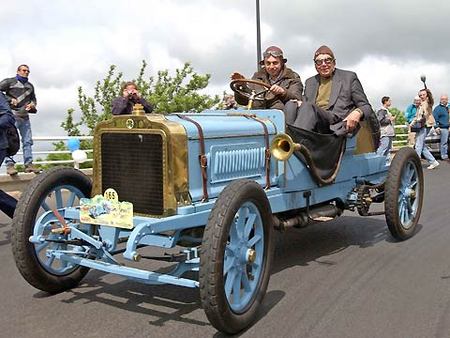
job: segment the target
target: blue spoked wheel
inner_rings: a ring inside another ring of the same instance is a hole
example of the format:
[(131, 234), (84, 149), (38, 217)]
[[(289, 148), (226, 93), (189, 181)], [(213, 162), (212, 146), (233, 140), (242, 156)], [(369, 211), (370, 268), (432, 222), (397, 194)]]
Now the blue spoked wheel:
[(239, 332), (250, 325), (257, 318), (257, 311), (265, 294), (270, 275), (270, 268), (272, 257), (272, 217), (269, 204), (265, 193), (261, 187), (255, 182), (247, 180), (240, 180), (232, 183), (220, 194), (211, 213), (205, 230), (200, 253), (200, 293), (203, 307), (211, 323), (219, 330), (231, 334)]
[[(58, 259), (50, 252), (57, 250), (82, 251), (81, 247), (65, 241), (69, 239), (67, 235), (52, 232), (52, 229), (62, 228), (61, 224), (54, 212), (55, 209), (64, 218), (64, 207), (74, 207), (78, 205), (81, 198), (90, 196), (91, 188), (91, 182), (89, 178), (78, 170), (67, 168), (55, 168), (41, 174), (35, 178), (23, 193), (18, 203), (12, 223), (12, 233), (11, 237), (12, 249), (16, 264), (23, 277), (33, 286), (41, 290), (52, 293), (60, 292), (71, 288), (77, 285), (88, 271), (88, 269)], [(31, 243), (29, 239), (33, 234), (37, 234), (49, 240), (38, 244)], [(83, 230), (89, 232), (94, 231), (90, 227)]]
[(424, 186), (422, 166), (419, 158), (414, 150), (408, 146), (399, 150), (392, 161), (385, 184), (385, 215), (387, 224), (392, 236), (398, 240), (404, 240), (414, 235), (417, 223), (420, 217), (423, 201)]

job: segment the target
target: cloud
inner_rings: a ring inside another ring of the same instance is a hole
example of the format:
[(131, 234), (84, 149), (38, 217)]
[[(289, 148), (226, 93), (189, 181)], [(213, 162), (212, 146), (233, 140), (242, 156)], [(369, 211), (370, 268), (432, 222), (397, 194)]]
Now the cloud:
[[(0, 78), (13, 76), (19, 63), (28, 63), (31, 69), (30, 80), (36, 87), (39, 112), (32, 120), (34, 135), (65, 134), (58, 126), (64, 118), (67, 108), (76, 107), (77, 87), (81, 84), (91, 95), (96, 80), (103, 78), (111, 64), (116, 64), (126, 79), (135, 77), (143, 59), (149, 62), (149, 75), (155, 75), (158, 70), (167, 69), (173, 71), (189, 60), (197, 72), (211, 74), (211, 84), (205, 92), (219, 95), (228, 88), (230, 72), (238, 71), (250, 77), (256, 69), (256, 52), (255, 1), (157, 0), (125, 2), (116, 0), (76, 1), (63, 0), (44, 3), (38, 0), (24, 0), (2, 4), (0, 15), (0, 29), (2, 33), (2, 45), (0, 49)], [(421, 86), (419, 76), (423, 73), (427, 74), (429, 86), (437, 97), (450, 89), (449, 71), (450, 47), (448, 43), (447, 14), (450, 9), (450, 2), (435, 0), (426, 1), (408, 0), (366, 2), (351, 0), (334, 1), (330, 0), (304, 2), (283, 0), (273, 1), (261, 0), (262, 47), (274, 44), (282, 47), (288, 60), (288, 65), (300, 74), (303, 80), (315, 74), (311, 59), (315, 49), (322, 44), (327, 44), (334, 50), (339, 67), (356, 71), (372, 104), (377, 108), (382, 95), (392, 96), (393, 105), (403, 110)]]

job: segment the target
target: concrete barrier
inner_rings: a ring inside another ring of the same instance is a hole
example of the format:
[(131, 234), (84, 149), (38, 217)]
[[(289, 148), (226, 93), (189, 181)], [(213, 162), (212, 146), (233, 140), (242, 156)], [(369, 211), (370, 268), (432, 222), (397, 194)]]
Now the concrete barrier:
[[(14, 176), (6, 175), (0, 175), (0, 189), (7, 192), (11, 192), (22, 191), (25, 187), (33, 178), (38, 175), (31, 173), (20, 173)], [(87, 169), (79, 169), (84, 173), (90, 177), (92, 177), (92, 168)]]

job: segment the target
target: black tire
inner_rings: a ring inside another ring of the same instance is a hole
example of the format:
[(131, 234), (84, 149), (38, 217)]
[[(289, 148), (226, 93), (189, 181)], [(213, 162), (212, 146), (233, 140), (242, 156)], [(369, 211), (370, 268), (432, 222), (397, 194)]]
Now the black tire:
[[(46, 202), (52, 192), (59, 190), (60, 195), (63, 186), (66, 189), (71, 189), (76, 192), (76, 198), (85, 197), (90, 197), (91, 189), (91, 180), (80, 171), (70, 168), (57, 167), (44, 172), (34, 178), (24, 192), (18, 202), (12, 223), (12, 232), (11, 236), (12, 250), (17, 268), (28, 283), (37, 288), (43, 291), (51, 293), (57, 293), (75, 287), (79, 283), (90, 269), (78, 265), (67, 268), (67, 273), (53, 273), (43, 264), (42, 259), (37, 252), (39, 247), (29, 241), (30, 236), (32, 235), (35, 227), (37, 218), (44, 210), (41, 206), (43, 202)], [(54, 219), (56, 223), (60, 224), (55, 215)], [(48, 245), (57, 245), (50, 242)]]
[(385, 215), (387, 224), (392, 236), (396, 239), (401, 241), (409, 238), (414, 235), (417, 223), (420, 217), (423, 202), (424, 184), (421, 162), (415, 151), (409, 147), (404, 147), (399, 150), (393, 159), (389, 169), (385, 185)]
[[(209, 320), (216, 329), (229, 334), (234, 334), (246, 328), (256, 319), (258, 309), (265, 295), (270, 275), (270, 271), (273, 249), (271, 208), (264, 190), (256, 182), (248, 180), (239, 180), (233, 182), (221, 192), (210, 214), (202, 242), (200, 254), (200, 270), (199, 274), (201, 303)], [(243, 299), (242, 304), (230, 304), (225, 287), (229, 284), (233, 284), (228, 292), (230, 300), (234, 303), (236, 281), (239, 283), (237, 300)], [(242, 218), (243, 226), (239, 225), (239, 218), (246, 209), (247, 213)], [(229, 263), (230, 268), (224, 273), (225, 260)], [(256, 239), (263, 233), (263, 244)], [(244, 257), (244, 252), (246, 257), (243, 262), (234, 257)], [(256, 258), (250, 259), (250, 254), (254, 254)], [(226, 254), (226, 247), (229, 253), (234, 250), (233, 254)], [(242, 233), (238, 235), (238, 230), (242, 228)], [(259, 243), (253, 246), (252, 242)], [(239, 256), (235, 253), (239, 251)]]

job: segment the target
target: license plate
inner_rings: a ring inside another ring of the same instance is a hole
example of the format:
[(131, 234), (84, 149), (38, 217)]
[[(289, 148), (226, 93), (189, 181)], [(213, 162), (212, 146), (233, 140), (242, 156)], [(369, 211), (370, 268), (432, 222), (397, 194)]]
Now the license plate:
[(109, 226), (129, 229), (133, 229), (133, 204), (125, 201), (120, 202), (116, 191), (112, 189), (107, 189), (103, 195), (97, 195), (92, 198), (80, 198), (80, 221), (84, 223)]

